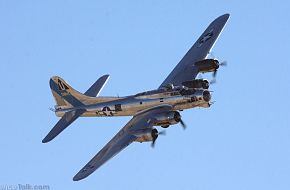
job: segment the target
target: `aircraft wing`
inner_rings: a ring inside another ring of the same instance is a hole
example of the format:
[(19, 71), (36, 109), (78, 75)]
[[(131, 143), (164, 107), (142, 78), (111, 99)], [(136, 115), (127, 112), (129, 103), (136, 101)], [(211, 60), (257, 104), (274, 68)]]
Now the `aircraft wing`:
[[(66, 128), (72, 123), (82, 114), (87, 110), (84, 109), (82, 110), (78, 109), (80, 110), (71, 111), (64, 114), (62, 118), (61, 118), (47, 135), (42, 141), (44, 143), (46, 143), (50, 141), (56, 137), (58, 135)], [(109, 75), (104, 75), (97, 80), (84, 94), (91, 97), (98, 96), (98, 95), (104, 86), (107, 81), (109, 77)]]
[(176, 86), (182, 84), (182, 82), (187, 81), (194, 79), (197, 75), (199, 71), (198, 70), (194, 65), (195, 62), (200, 61), (206, 58), (207, 55), (213, 46), (215, 42), (219, 36), (230, 15), (228, 14), (224, 14), (213, 21), (204, 32), (191, 48), (177, 65), (174, 69), (169, 75), (163, 82), (160, 86), (159, 88), (161, 88), (165, 86), (170, 83)]
[(158, 106), (145, 111), (134, 116), (116, 135), (97, 153), (74, 177), (73, 180), (76, 181), (80, 180), (88, 176), (92, 173), (107, 161), (113, 157), (130, 144), (138, 137), (134, 136), (141, 130), (146, 129), (151, 129), (153, 125), (152, 119), (154, 119), (154, 114), (162, 113), (168, 111), (172, 109), (172, 107), (168, 105), (161, 105), (163, 106)]

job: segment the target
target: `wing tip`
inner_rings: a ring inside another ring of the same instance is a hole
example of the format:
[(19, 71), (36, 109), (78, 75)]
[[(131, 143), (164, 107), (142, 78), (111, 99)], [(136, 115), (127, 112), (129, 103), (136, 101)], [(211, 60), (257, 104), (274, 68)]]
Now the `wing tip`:
[(106, 79), (110, 77), (110, 75), (109, 74), (105, 74), (100, 77), (101, 78), (106, 78)]
[(45, 143), (50, 142), (48, 140), (44, 139), (43, 138), (42, 143)]
[(46, 143), (51, 141), (53, 138), (51, 138), (48, 134), (42, 141), (42, 143)]
[(227, 13), (221, 16), (223, 16), (229, 18), (231, 16), (229, 15), (231, 14)]
[(73, 177), (73, 181), (78, 181), (84, 178), (81, 178), (76, 175), (76, 176)]
[(229, 19), (230, 15), (231, 14), (227, 13), (225, 14), (224, 14), (218, 17), (216, 20), (220, 20), (225, 22)]
[(83, 172), (79, 171), (81, 172), (79, 172), (73, 177), (73, 181), (79, 181), (85, 178), (89, 175), (91, 174), (89, 173), (90, 174), (85, 173), (87, 174), (83, 174)]

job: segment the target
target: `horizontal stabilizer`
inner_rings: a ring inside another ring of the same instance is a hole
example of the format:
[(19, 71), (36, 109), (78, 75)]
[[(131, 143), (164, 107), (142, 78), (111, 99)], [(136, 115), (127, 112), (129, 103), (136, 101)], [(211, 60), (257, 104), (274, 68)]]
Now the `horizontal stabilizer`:
[(73, 111), (65, 113), (64, 115), (57, 123), (53, 128), (42, 141), (42, 143), (46, 143), (50, 141), (56, 137), (59, 134), (72, 123), (85, 111), (79, 110), (75, 111)]
[[(80, 116), (86, 111), (82, 109), (78, 109), (78, 110), (66, 112), (63, 116), (57, 123), (53, 128), (42, 141), (44, 143), (46, 143), (50, 141), (56, 137), (58, 135), (66, 128), (72, 123)], [(99, 95), (100, 92), (106, 83), (109, 77), (109, 75), (104, 75), (97, 80), (84, 94), (86, 96), (94, 97)], [(68, 89), (72, 89), (68, 84), (62, 81), (61, 82), (63, 83), (57, 83), (62, 87), (63, 87), (68, 90)], [(57, 99), (56, 98), (57, 102), (61, 100), (62, 99)], [(76, 95), (81, 94), (77, 92)], [(52, 87), (53, 92), (55, 92), (53, 88)], [(50, 83), (52, 83), (52, 78), (51, 81)]]

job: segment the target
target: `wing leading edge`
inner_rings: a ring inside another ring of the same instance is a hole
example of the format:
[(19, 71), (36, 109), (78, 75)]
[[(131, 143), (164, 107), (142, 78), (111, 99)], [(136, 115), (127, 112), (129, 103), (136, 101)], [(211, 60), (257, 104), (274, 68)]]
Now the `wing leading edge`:
[(167, 84), (180, 85), (183, 83), (181, 82), (188, 81), (194, 79), (197, 75), (199, 71), (198, 70), (193, 64), (198, 61), (205, 59), (207, 55), (213, 46), (219, 36), (225, 25), (230, 16), (229, 14), (224, 14), (213, 21), (203, 33), (200, 37), (186, 54), (163, 82), (160, 86), (159, 88), (166, 86)]
[(153, 127), (153, 123), (149, 122), (154, 118), (154, 115), (168, 111), (172, 109), (172, 107), (168, 105), (161, 105), (163, 106), (158, 106), (151, 109), (138, 114), (133, 117), (115, 136), (96, 154), (73, 178), (74, 181), (78, 181), (88, 176), (92, 173), (107, 161), (113, 157), (133, 142), (138, 138), (134, 135), (144, 129), (149, 129)]

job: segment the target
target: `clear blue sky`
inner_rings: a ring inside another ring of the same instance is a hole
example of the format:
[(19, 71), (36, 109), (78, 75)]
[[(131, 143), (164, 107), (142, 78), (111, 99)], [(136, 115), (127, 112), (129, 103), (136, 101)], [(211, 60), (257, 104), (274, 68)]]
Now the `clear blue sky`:
[[(250, 190), (259, 189), (270, 190), (274, 189), (285, 190), (290, 188), (290, 139), (289, 84), (290, 16), (288, 1), (145, 1), (39, 1), (35, 0), (17, 1), (0, 0), (0, 38), (1, 124), (0, 131), (1, 163), (0, 186), (24, 184), (37, 185), (49, 185), (51, 189), (115, 189), (138, 190), (147, 189)], [(50, 76), (59, 75), (82, 93), (100, 76), (107, 73), (112, 76), (100, 95), (129, 95), (142, 91), (157, 88), (212, 20), (225, 13), (230, 13), (231, 17), (213, 50), (216, 57), (228, 61), (228, 67), (219, 70), (217, 82), (213, 87), (215, 104), (209, 109), (194, 109), (181, 112), (188, 126), (185, 132), (178, 124), (167, 129), (167, 136), (159, 138), (155, 149), (151, 149), (150, 144), (133, 144), (103, 166), (92, 175), (84, 180), (77, 182), (72, 181), (72, 177), (97, 153), (130, 118), (126, 117), (112, 118), (80, 118), (54, 140), (46, 145), (40, 142), (59, 119), (48, 108), (54, 105), (48, 83)]]

